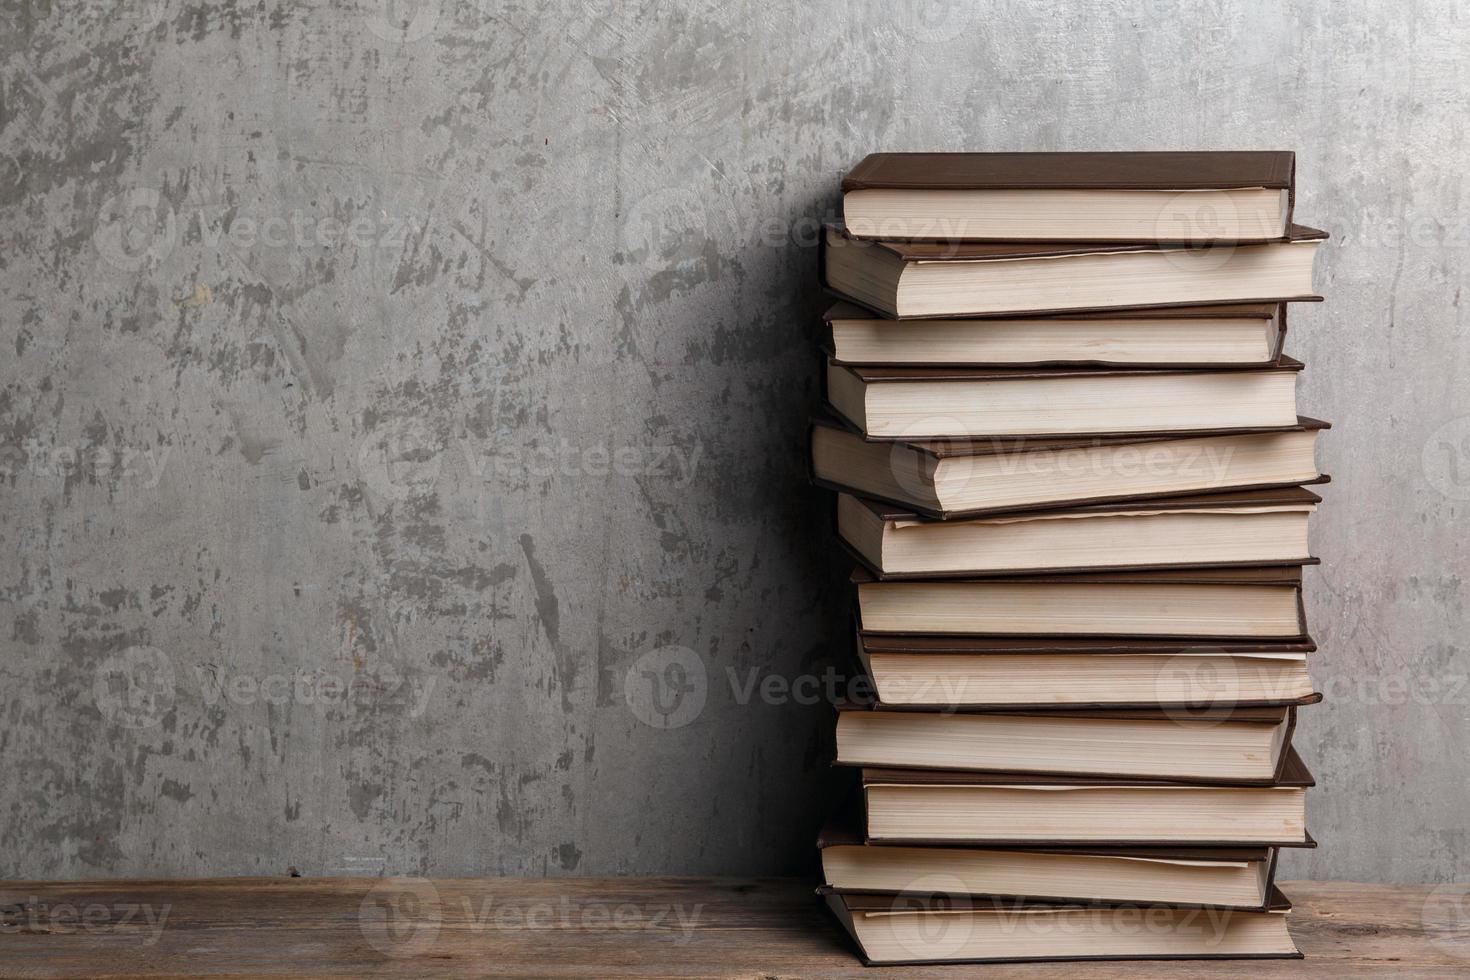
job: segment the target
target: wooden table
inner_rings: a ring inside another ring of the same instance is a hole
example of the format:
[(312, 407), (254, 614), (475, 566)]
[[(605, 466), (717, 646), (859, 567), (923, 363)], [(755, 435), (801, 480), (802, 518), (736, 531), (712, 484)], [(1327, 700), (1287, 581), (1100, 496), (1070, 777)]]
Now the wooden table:
[(444, 976), (688, 977), (883, 977), (988, 976), (1011, 977), (1470, 977), (1470, 889), (1382, 886), (1345, 883), (1287, 882), (1283, 887), (1296, 903), (1291, 929), (1307, 961), (1141, 962), (990, 967), (862, 968), (843, 935), (813, 897), (811, 883), (785, 879), (616, 878), (485, 879), (251, 878), (194, 880), (0, 884), (0, 974), (7, 977), (114, 976)]

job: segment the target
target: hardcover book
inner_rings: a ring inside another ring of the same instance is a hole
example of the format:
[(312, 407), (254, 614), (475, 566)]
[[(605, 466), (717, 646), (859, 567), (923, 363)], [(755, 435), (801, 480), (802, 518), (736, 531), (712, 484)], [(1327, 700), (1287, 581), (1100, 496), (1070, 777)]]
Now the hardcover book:
[(1035, 845), (1028, 848), (1003, 847), (870, 845), (865, 842), (860, 802), (855, 797), (828, 821), (817, 841), (827, 888), (837, 893), (902, 894), (942, 883), (947, 894), (981, 895), (1039, 902), (1086, 903), (1143, 903), (1263, 911), (1268, 902), (1278, 853), (1276, 848), (1088, 847)]
[(1279, 242), (1195, 248), (1153, 243), (1113, 244), (1092, 242), (1067, 244), (862, 241), (836, 226), (826, 228), (821, 262), (825, 286), (839, 296), (891, 318), (959, 318), (1194, 305), (1321, 300), (1311, 285), (1315, 255), (1326, 232), (1294, 224)]
[(1031, 366), (1179, 367), (1198, 368), (1258, 367), (1273, 363), (1281, 353), (1287, 327), (1287, 304), (1243, 304), (1061, 314), (1024, 318), (891, 320), (849, 302), (839, 302), (827, 310), (823, 318), (823, 345), (835, 363), (844, 365), (1016, 367)]
[(844, 217), (853, 235), (866, 238), (1018, 241), (1141, 241), (1145, 242), (1268, 241), (1284, 236), (1294, 209), (1294, 153), (1287, 151), (1149, 151), (1145, 152), (1106, 152), (874, 153), (861, 160), (842, 180)]
[(862, 779), (867, 840), (912, 844), (951, 843), (1024, 845), (1037, 843), (1092, 845), (1306, 846), (1305, 795), (1314, 780), (1293, 749), (1288, 749), (1280, 772), (1269, 784), (1239, 785), (1219, 780), (974, 772), (895, 768), (863, 768)]
[(1296, 379), (1304, 364), (1285, 356), (1274, 366), (1250, 370), (1188, 371), (1173, 369), (1099, 369), (848, 368), (829, 363), (826, 384), (827, 399), (836, 412), (870, 439), (906, 441), (982, 437), (1037, 437), (1153, 434), (1202, 435), (1289, 427), (1297, 424)]
[(1267, 912), (1127, 906), (1062, 906), (991, 899), (956, 899), (949, 895), (900, 896), (824, 893), (830, 908), (854, 941), (864, 962), (870, 965), (961, 963), (1053, 962), (1129, 959), (1231, 959), (1302, 958), (1285, 925), (1291, 905), (1279, 891), (1273, 891)]
[(1173, 497), (1155, 500), (1079, 505), (1064, 509), (944, 521), (848, 494), (838, 495), (838, 529), (843, 541), (878, 578), (930, 578), (1073, 571), (1274, 565), (1316, 563), (1308, 551), (1307, 521), (1322, 498), (1302, 486)]
[(874, 442), (838, 419), (821, 416), (813, 421), (811, 436), (812, 477), (819, 485), (904, 506), (923, 516), (949, 518), (1065, 508), (1078, 505), (1235, 490), (1261, 489), (1327, 482), (1314, 461), (1318, 436), (1329, 423), (1298, 417), (1295, 425), (1250, 432), (1199, 436), (1147, 435), (1096, 437), (1004, 437), (906, 442)]
[(1301, 566), (1279, 567), (1194, 569), (932, 580), (879, 580), (861, 567), (853, 573), (860, 629), (877, 633), (957, 634), (983, 636), (1180, 638), (1202, 640), (1302, 640), (1308, 635), (1301, 597)]
[(1158, 707), (1172, 709), (1182, 718), (1219, 718), (1228, 706), (1278, 706), (1316, 703), (1322, 696), (1314, 692), (1308, 671), (1308, 656), (1317, 646), (1309, 639), (1296, 641), (1210, 642), (1151, 639), (931, 636), (859, 632), (855, 638), (856, 654), (873, 687), (876, 707), (892, 710), (1003, 710), (1027, 707)]
[(960, 770), (1066, 775), (1204, 779), (1243, 784), (1269, 784), (1281, 775), (1295, 724), (1295, 707), (1259, 708), (1231, 707), (1204, 717), (1158, 709), (1038, 709), (1008, 713), (948, 711), (893, 711), (846, 703), (839, 706), (836, 763), (844, 766)]

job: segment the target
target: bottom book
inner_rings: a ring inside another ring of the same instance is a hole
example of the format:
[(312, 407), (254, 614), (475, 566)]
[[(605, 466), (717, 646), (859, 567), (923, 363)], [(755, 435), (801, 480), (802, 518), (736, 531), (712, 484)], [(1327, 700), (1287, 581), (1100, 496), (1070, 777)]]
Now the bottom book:
[(838, 894), (823, 888), (827, 903), (856, 943), (864, 961), (870, 965), (1143, 959), (1209, 959), (1302, 958), (1287, 929), (1288, 900), (1275, 889), (1265, 911), (1129, 905), (1117, 906), (1065, 906), (941, 895)]

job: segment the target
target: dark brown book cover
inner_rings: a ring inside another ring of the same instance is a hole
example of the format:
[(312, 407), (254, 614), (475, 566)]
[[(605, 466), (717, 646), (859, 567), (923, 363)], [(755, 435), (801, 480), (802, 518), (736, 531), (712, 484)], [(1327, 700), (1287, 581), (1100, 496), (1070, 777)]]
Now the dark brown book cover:
[[(1277, 324), (1277, 333), (1270, 356), (1262, 362), (1233, 364), (1186, 362), (1122, 363), (1099, 359), (1081, 359), (1062, 361), (1011, 362), (997, 367), (1111, 367), (1123, 369), (1178, 368), (1196, 370), (1246, 370), (1279, 363), (1288, 329), (1288, 303), (1261, 303), (1211, 306), (1188, 306), (1162, 307), (1116, 311), (1082, 311), (1040, 316), (1032, 314), (1017, 314), (1014, 320), (1082, 321), (1104, 319), (1128, 319), (1137, 320), (1184, 319), (1202, 321), (1225, 318), (1253, 318), (1267, 322), (1274, 318)], [(871, 310), (845, 300), (836, 303), (823, 314), (819, 345), (828, 355), (832, 363), (842, 366), (879, 366), (875, 362), (842, 360), (838, 357), (832, 335), (832, 321), (841, 319), (862, 320), (886, 320)], [(931, 364), (909, 363), (913, 367), (943, 367), (948, 365), (936, 362)], [(968, 366), (986, 366), (988, 362), (978, 361)]]
[[(915, 367), (866, 366), (844, 368), (866, 384), (914, 382), (982, 382), (1061, 378), (1181, 374), (1188, 375), (1214, 373), (1214, 369), (1203, 371), (1173, 367), (1165, 368), (1133, 368), (1061, 367), (1037, 368), (1023, 367), (1001, 368)], [(1299, 373), (1306, 365), (1294, 358), (1284, 355), (1277, 364), (1266, 367), (1249, 368), (1220, 373)]]
[[(1283, 304), (1271, 303), (1233, 303), (1229, 304), (1161, 307), (1119, 311), (1069, 311), (1046, 315), (1026, 313), (1009, 316), (1005, 319), (1026, 320), (1071, 320), (1128, 319), (1146, 320), (1155, 319), (1190, 319), (1205, 320), (1227, 318), (1252, 318), (1267, 320), (1278, 313)], [(822, 318), (825, 323), (840, 319), (861, 319), (882, 320), (886, 318), (848, 300), (838, 300), (824, 312)]]
[[(1288, 586), (1301, 589), (1302, 577), (1300, 564), (1283, 566), (1161, 569), (1078, 572), (1064, 574), (1040, 573), (1005, 577), (970, 579), (980, 584), (1017, 583), (1033, 584), (1046, 583), (1069, 585), (1094, 583), (1109, 584), (1247, 585)], [(850, 582), (856, 586), (880, 581), (864, 567), (858, 565), (850, 575)]]
[(842, 179), (842, 191), (869, 189), (957, 190), (996, 189), (1139, 190), (1194, 190), (1260, 188), (1294, 189), (1295, 160), (1293, 151), (1087, 151), (1079, 152), (883, 152), (868, 154)]
[[(1161, 707), (1055, 705), (1034, 707), (1015, 707), (985, 712), (968, 712), (963, 710), (939, 712), (930, 711), (921, 713), (949, 715), (958, 714), (983, 714), (1000, 717), (1020, 717), (1025, 718), (1058, 717), (1107, 720), (1138, 720), (1168, 722), (1187, 721)], [(1294, 725), (1295, 709), (1288, 705), (1277, 706), (1222, 704), (1220, 712), (1209, 720), (1274, 726), (1286, 721)], [(891, 713), (894, 709), (878, 704), (845, 699), (834, 702), (834, 708), (839, 714), (856, 712), (875, 713)]]
[(1148, 639), (1122, 640), (1111, 637), (1031, 637), (945, 636), (867, 633), (859, 632), (857, 641), (869, 652), (892, 654), (941, 654), (974, 655), (1051, 654), (1122, 655), (1144, 653), (1167, 655), (1209, 651), (1224, 655), (1262, 653), (1312, 653), (1318, 649), (1313, 639), (1279, 641), (1232, 641), (1206, 644), (1170, 639)]

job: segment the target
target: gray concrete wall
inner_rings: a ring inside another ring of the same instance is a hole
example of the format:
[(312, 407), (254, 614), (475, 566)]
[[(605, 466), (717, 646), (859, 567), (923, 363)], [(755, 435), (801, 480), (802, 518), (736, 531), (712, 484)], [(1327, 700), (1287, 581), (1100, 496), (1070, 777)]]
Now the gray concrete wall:
[(1322, 459), (1335, 478), (1315, 527), (1310, 612), (1322, 649), (1313, 671), (1330, 702), (1305, 714), (1298, 742), (1321, 780), (1310, 807), (1321, 850), (1289, 859), (1288, 873), (1387, 881), (1445, 881), (1470, 874), (1465, 603), (1470, 456), (1465, 323), (1470, 22), (1456, 3), (997, 2), (984, 4), (621, 2), (22, 0), (5, 5), (0, 104), (0, 428), (0, 875), (46, 877), (360, 871), (441, 873), (782, 872), (804, 867), (830, 777), (828, 710), (767, 687), (841, 662), (845, 636), (825, 497), (803, 486), (803, 416), (816, 397), (813, 221), (833, 213), (839, 174), (868, 151), (880, 149), (1296, 148), (1302, 219), (1334, 231), (1317, 271), (1327, 302), (1296, 314), (1290, 349), (1308, 362), (1301, 404), (1335, 422)]

